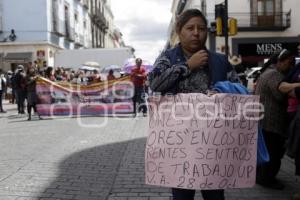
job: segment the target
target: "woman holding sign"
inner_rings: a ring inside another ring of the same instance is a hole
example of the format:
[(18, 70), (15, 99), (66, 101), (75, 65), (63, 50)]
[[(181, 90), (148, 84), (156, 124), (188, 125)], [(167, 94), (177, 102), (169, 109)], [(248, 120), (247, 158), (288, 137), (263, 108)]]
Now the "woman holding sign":
[[(232, 67), (228, 61), (226, 56), (221, 54), (215, 53), (210, 51), (204, 46), (207, 38), (207, 21), (203, 14), (198, 9), (190, 9), (182, 13), (178, 18), (176, 24), (176, 31), (179, 37), (179, 43), (174, 48), (164, 51), (157, 59), (154, 65), (154, 70), (149, 74), (150, 86), (153, 91), (163, 94), (190, 93), (202, 93), (206, 94), (212, 88), (213, 84), (219, 81), (232, 80), (237, 81), (238, 79)], [(195, 190), (172, 188), (173, 200), (194, 200)], [(205, 200), (224, 200), (224, 190), (202, 190), (202, 195)]]

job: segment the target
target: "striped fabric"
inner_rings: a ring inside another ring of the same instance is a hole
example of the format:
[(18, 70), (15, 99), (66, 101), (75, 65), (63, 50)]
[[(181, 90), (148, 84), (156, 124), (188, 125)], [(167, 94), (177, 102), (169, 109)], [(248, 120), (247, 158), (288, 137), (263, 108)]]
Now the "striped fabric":
[(119, 79), (106, 82), (102, 82), (89, 85), (81, 85), (64, 82), (57, 83), (41, 77), (38, 78), (36, 86), (38, 101), (37, 109), (39, 114), (43, 116), (71, 116), (75, 115), (79, 116), (86, 115), (95, 115), (116, 114), (133, 112), (133, 105), (131, 99), (133, 95), (133, 86), (128, 75)]

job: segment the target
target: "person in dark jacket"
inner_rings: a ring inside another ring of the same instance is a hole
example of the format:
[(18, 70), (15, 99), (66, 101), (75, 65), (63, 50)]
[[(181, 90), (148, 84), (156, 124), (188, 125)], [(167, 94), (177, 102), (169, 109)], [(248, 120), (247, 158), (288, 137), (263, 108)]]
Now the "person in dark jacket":
[[(300, 177), (300, 63), (298, 63), (282, 81), (279, 86), (279, 90), (283, 93), (288, 94), (289, 97), (288, 102), (288, 107), (287, 111), (289, 115), (290, 120), (289, 131), (289, 136), (287, 144), (287, 155), (295, 159), (295, 174)], [(292, 200), (300, 200), (300, 191), (293, 196)], [(299, 54), (300, 57), (300, 51)]]
[(264, 118), (262, 119), (261, 124), (265, 141), (270, 157), (270, 161), (263, 165), (258, 166), (257, 171), (257, 177), (256, 182), (261, 185), (268, 188), (280, 190), (284, 189), (284, 185), (276, 177), (280, 169), (281, 164), (281, 160), (283, 157), (286, 149), (285, 144), (288, 136), (287, 131), (288, 125), (287, 102), (287, 95), (279, 91), (278, 87), (289, 70), (293, 66), (294, 60), (293, 54), (284, 48), (278, 55), (276, 64), (269, 67), (261, 74), (257, 82), (257, 86), (255, 94), (260, 96), (260, 100), (264, 107)]
[[(37, 110), (36, 106), (37, 102), (36, 83), (37, 75), (37, 69), (33, 66), (32, 66), (28, 68), (26, 79), (27, 97), (27, 105), (28, 119), (30, 122), (31, 118), (31, 114), (32, 108), (37, 115)], [(41, 119), (40, 115), (39, 118), (40, 119)]]
[[(236, 81), (238, 80), (237, 76), (225, 55), (220, 54), (209, 51), (205, 46), (205, 44), (207, 37), (207, 21), (203, 14), (198, 9), (190, 9), (182, 13), (178, 18), (176, 24), (176, 31), (179, 37), (179, 43), (174, 48), (166, 50), (159, 56), (155, 62), (153, 71), (149, 73), (150, 88), (155, 93), (167, 94), (186, 93), (206, 93), (212, 88), (213, 84), (219, 81), (232, 80)], [(195, 190), (172, 188), (173, 200), (193, 200), (195, 195)], [(202, 190), (202, 195), (205, 200), (224, 200), (224, 190)]]
[(7, 84), (7, 81), (5, 77), (4, 78), (4, 74), (0, 74), (0, 113), (4, 113), (7, 111), (4, 111), (2, 103), (2, 100), (4, 96), (5, 88)]
[(14, 78), (15, 90), (16, 90), (15, 95), (16, 93), (16, 98), (18, 109), (18, 113), (21, 114), (25, 114), (25, 106), (24, 104), (26, 96), (26, 82), (25, 78), (24, 67), (23, 65), (19, 65), (17, 68), (16, 74)]

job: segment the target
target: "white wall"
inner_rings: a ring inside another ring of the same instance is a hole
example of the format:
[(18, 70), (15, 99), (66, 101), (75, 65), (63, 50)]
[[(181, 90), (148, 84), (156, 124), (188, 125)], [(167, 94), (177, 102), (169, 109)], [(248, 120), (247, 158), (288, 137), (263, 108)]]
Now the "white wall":
[[(71, 10), (70, 11), (73, 19), (73, 23), (72, 25), (75, 29), (75, 34), (78, 34), (78, 36), (82, 36), (86, 38), (84, 44), (85, 47), (90, 47), (91, 37), (91, 25), (90, 18), (88, 14), (88, 10), (82, 6), (84, 5), (78, 1), (75, 1), (74, 8)], [(75, 24), (75, 20), (74, 15), (76, 11), (78, 15), (78, 22), (79, 23)], [(86, 21), (86, 28), (84, 28), (84, 21)]]
[(47, 40), (47, 33), (48, 29), (47, 24), (47, 14), (46, 10), (47, 6), (47, 1), (41, 0), (28, 0), (24, 1), (16, 0), (3, 0), (3, 8), (2, 12), (3, 20), (3, 32), (0, 37), (0, 41), (5, 37), (7, 37), (10, 33), (11, 29), (14, 29), (17, 36), (17, 40), (16, 41), (20, 42), (43, 41)]
[[(228, 0), (228, 8), (229, 12), (250, 12), (250, 1), (252, 0)], [(207, 9), (207, 13), (214, 13), (216, 3), (217, 4), (219, 4), (224, 2), (224, 0), (206, 0)], [(194, 2), (198, 2), (198, 0), (191, 0)]]
[[(52, 30), (52, 0), (2, 0), (3, 7), (2, 12), (3, 20), (3, 32), (0, 36), (0, 40), (2, 40), (10, 34), (11, 29), (14, 29), (18, 39), (14, 42), (30, 42), (51, 41), (50, 38)], [(87, 11), (78, 0), (58, 0), (58, 19), (63, 24), (65, 20), (64, 7), (66, 3), (69, 7), (70, 21), (70, 27), (75, 28), (74, 12), (77, 11), (78, 15), (78, 28), (77, 33), (81, 35), (90, 35), (90, 21)], [(59, 46), (64, 47), (64, 39), (62, 36), (59, 40)], [(83, 28), (83, 21), (86, 17), (87, 25), (86, 29)], [(91, 43), (90, 42), (90, 36), (89, 36), (87, 40), (87, 44)], [(73, 48), (74, 44), (70, 44), (71, 48)]]
[(286, 12), (290, 10), (290, 9), (292, 10), (291, 15), (291, 27), (285, 31), (288, 35), (299, 35), (300, 33), (300, 28), (299, 24), (300, 14), (299, 10), (300, 8), (300, 1), (298, 0), (283, 0), (283, 11)]
[(114, 17), (111, 11), (110, 5), (110, 1), (109, 3), (108, 1), (104, 7), (104, 13), (105, 17), (109, 24), (108, 30), (106, 35), (105, 36), (105, 48), (114, 48), (115, 46), (113, 39), (112, 37), (111, 39), (111, 35), (113, 35), (114, 29)]
[(55, 56), (55, 66), (59, 66), (75, 68), (79, 68), (84, 63), (88, 61), (92, 61), (100, 63), (100, 67), (105, 67), (110, 65), (114, 65), (123, 66), (124, 62), (129, 58), (133, 57), (131, 50), (132, 49), (126, 48), (95, 48), (94, 49), (90, 49), (68, 50), (64, 50), (56, 51)]

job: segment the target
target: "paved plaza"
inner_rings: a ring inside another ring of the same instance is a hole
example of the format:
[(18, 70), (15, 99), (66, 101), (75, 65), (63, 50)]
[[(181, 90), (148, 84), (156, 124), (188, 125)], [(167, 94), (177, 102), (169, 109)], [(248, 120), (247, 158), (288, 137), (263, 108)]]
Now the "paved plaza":
[[(53, 119), (49, 118), (42, 120), (27, 121), (27, 116), (18, 116), (14, 105), (9, 105), (5, 102), (4, 107), (8, 112), (0, 115), (0, 200), (34, 200), (38, 199), (49, 200), (70, 199), (79, 200), (170, 200), (170, 189), (144, 185), (144, 151), (146, 140), (147, 118), (141, 117), (135, 119), (127, 117), (118, 118), (86, 117), (80, 119), (63, 117)], [(227, 200), (288, 200), (294, 192), (300, 192), (300, 182), (294, 175), (294, 165), (292, 160), (285, 158), (278, 178), (283, 181), (286, 187), (283, 191), (270, 190), (259, 186), (248, 189), (231, 189), (225, 191)], [(202, 199), (199, 191), (196, 199)], [(101, 127), (103, 123), (107, 124)]]

